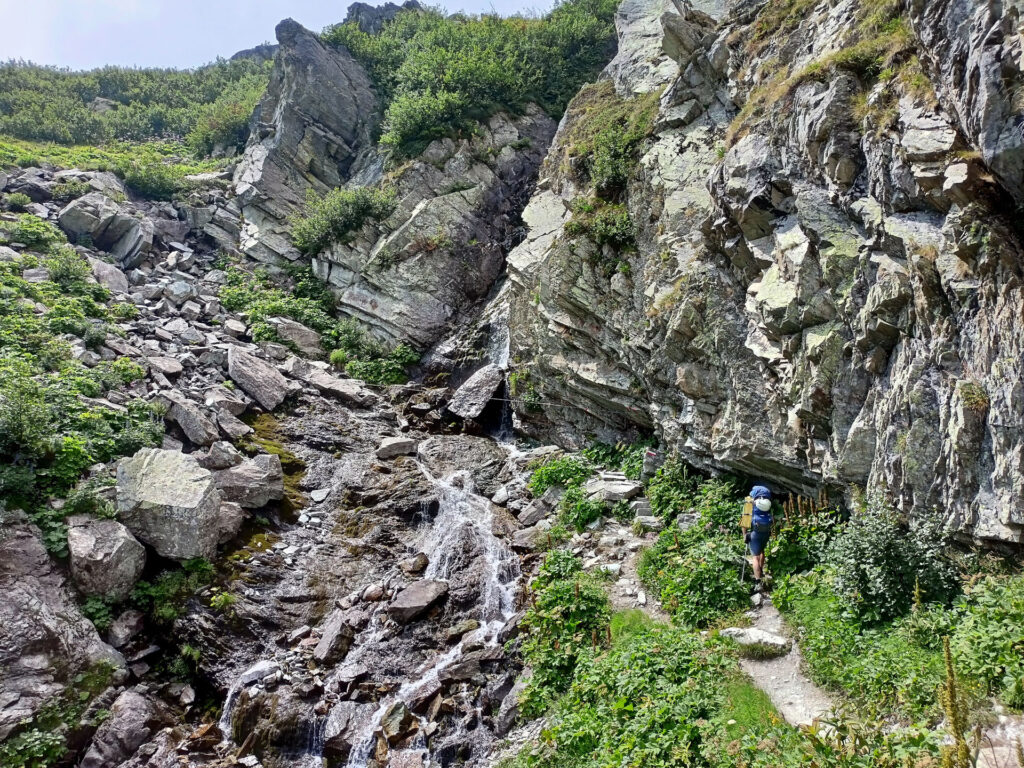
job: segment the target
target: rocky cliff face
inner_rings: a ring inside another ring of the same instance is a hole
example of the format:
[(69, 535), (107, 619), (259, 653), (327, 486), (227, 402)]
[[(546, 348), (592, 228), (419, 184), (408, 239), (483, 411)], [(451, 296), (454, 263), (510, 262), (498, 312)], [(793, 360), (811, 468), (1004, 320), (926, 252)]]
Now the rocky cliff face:
[(605, 71), (604, 105), (618, 98), (639, 107), (658, 93), (656, 114), (620, 197), (631, 218), (636, 242), (599, 244), (601, 231), (581, 225), (580, 200), (593, 200), (594, 188), (573, 157), (574, 145), (598, 111), (593, 90), (570, 104), (525, 214), (528, 237), (509, 257), (512, 352), (518, 368), (521, 425), (535, 435), (578, 444), (590, 438), (651, 431), (695, 466), (752, 474), (792, 489), (865, 487), (882, 491), (908, 513), (940, 512), (954, 529), (979, 539), (1021, 541), (1024, 521), (1018, 500), (1024, 487), (1021, 361), (1021, 241), (1015, 208), (1021, 198), (1021, 45), (1019, 8), (959, 1), (929, 3), (807, 2), (788, 14), (764, 3), (735, 2), (716, 19), (684, 3), (626, 0), (619, 10), (620, 53)]

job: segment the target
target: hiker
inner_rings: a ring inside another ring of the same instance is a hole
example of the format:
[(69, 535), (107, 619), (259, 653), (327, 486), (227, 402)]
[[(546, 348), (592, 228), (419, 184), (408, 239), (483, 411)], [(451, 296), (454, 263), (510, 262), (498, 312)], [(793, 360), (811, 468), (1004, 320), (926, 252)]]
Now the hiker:
[(750, 529), (746, 532), (744, 537), (751, 553), (756, 591), (760, 591), (764, 573), (765, 551), (771, 532), (773, 521), (772, 512), (771, 491), (763, 485), (755, 485), (750, 492), (749, 497), (753, 502), (751, 516)]

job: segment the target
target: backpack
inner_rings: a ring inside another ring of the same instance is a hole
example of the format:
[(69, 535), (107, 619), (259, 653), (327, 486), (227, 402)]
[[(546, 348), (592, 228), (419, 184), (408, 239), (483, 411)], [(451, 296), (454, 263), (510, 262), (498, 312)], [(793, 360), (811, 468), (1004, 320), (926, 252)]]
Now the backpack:
[[(756, 532), (770, 532), (774, 521), (773, 516), (770, 510), (766, 512), (758, 509), (756, 505), (752, 504), (752, 508), (751, 529)], [(751, 491), (750, 498), (754, 500), (771, 498), (771, 494), (769, 490), (763, 486), (755, 486)]]

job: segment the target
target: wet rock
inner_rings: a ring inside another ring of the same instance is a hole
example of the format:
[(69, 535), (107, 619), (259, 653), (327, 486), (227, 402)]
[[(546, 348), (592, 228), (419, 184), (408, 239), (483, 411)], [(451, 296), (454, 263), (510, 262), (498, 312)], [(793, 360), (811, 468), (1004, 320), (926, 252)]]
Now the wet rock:
[(181, 560), (197, 557), (212, 557), (218, 541), (221, 497), (211, 472), (199, 466), (195, 459), (179, 452), (159, 449), (144, 448), (133, 456), (120, 460), (117, 470), (117, 503), (120, 518), (134, 535), (151, 546), (163, 557)]
[(500, 485), (499, 476), (506, 460), (507, 454), (495, 441), (487, 438), (463, 435), (435, 435), (419, 444), (417, 451), (418, 457), (434, 476), (442, 479), (461, 471), (472, 468), (471, 476), (475, 491), (484, 496), (491, 496)]
[(480, 625), (479, 621), (475, 619), (465, 619), (449, 629), (446, 633), (445, 638), (448, 643), (453, 643), (459, 640), (465, 635), (478, 629)]
[(114, 520), (77, 516), (69, 519), (68, 544), (71, 573), (77, 587), (86, 595), (104, 596), (118, 602), (128, 596), (145, 567), (145, 549), (131, 534), (125, 526)]
[(385, 713), (381, 722), (382, 731), (389, 744), (398, 744), (414, 733), (418, 726), (418, 722), (413, 714), (403, 702), (395, 702)]
[(281, 404), (290, 391), (287, 380), (278, 370), (268, 363), (232, 345), (228, 353), (228, 375), (239, 387), (258, 402), (264, 408), (269, 411)]
[(272, 454), (262, 454), (226, 469), (215, 472), (214, 479), (223, 500), (237, 503), (246, 508), (257, 508), (284, 497), (283, 472), (279, 456)]
[(434, 580), (421, 580), (413, 583), (401, 591), (388, 607), (388, 614), (396, 621), (403, 624), (408, 623), (418, 618), (447, 595), (449, 587), (446, 582)]
[(322, 663), (335, 663), (343, 658), (347, 653), (356, 634), (362, 623), (364, 617), (359, 612), (351, 610), (335, 609), (330, 615), (324, 625), (320, 639), (313, 652), (313, 658)]
[(347, 762), (356, 738), (365, 730), (377, 709), (376, 704), (360, 703), (349, 701), (342, 701), (332, 708), (325, 727), (324, 755), (330, 765), (341, 766)]
[(496, 394), (504, 382), (504, 371), (496, 365), (491, 364), (480, 369), (457, 390), (449, 402), (447, 407), (450, 412), (465, 419), (476, 419), (484, 410), (489, 402)]
[(415, 575), (423, 573), (429, 565), (429, 559), (425, 553), (420, 552), (399, 562), (400, 569), (406, 573)]
[(388, 459), (406, 455), (411, 455), (416, 452), (417, 442), (411, 438), (399, 437), (386, 437), (381, 443), (376, 452), (378, 459)]
[(87, 752), (79, 763), (79, 768), (108, 768), (119, 765), (133, 756), (140, 747), (149, 740), (157, 730), (171, 724), (172, 720), (166, 707), (159, 702), (134, 690), (129, 690), (122, 693), (111, 706), (109, 715), (99, 727)]

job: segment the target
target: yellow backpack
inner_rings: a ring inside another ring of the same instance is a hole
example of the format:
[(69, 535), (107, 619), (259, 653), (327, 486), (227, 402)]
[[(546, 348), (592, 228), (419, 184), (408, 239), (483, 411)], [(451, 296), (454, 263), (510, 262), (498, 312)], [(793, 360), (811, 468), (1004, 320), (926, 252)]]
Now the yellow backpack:
[(754, 500), (749, 496), (745, 498), (741, 513), (740, 522), (740, 527), (745, 530), (749, 530), (752, 525), (752, 519), (754, 504)]

